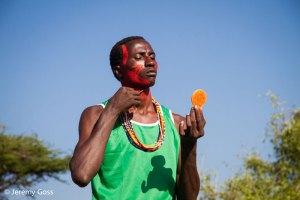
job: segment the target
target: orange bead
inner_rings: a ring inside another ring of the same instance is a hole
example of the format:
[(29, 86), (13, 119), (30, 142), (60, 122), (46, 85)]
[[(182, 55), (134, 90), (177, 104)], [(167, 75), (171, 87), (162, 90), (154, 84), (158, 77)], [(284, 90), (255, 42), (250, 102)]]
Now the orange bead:
[(203, 107), (206, 102), (207, 98), (207, 95), (205, 91), (201, 89), (198, 89), (194, 91), (191, 97), (191, 99), (192, 105), (196, 106), (196, 105), (200, 107)]

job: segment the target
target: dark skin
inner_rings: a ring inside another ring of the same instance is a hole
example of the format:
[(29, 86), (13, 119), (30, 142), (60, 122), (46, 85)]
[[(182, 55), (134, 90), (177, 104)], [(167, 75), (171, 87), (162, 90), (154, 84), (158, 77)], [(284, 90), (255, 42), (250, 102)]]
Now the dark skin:
[[(153, 123), (158, 120), (155, 108), (152, 102), (152, 97), (150, 89), (155, 83), (158, 65), (155, 58), (155, 54), (150, 44), (143, 40), (134, 40), (127, 43), (126, 46), (128, 53), (128, 57), (126, 61), (115, 67), (114, 73), (120, 81), (122, 86), (118, 90), (111, 98), (105, 109), (100, 106), (92, 106), (85, 109), (81, 116), (79, 124), (79, 140), (74, 151), (74, 154), (70, 162), (70, 168), (73, 181), (78, 185), (82, 187), (86, 186), (96, 174), (102, 162), (106, 145), (112, 129), (118, 117), (122, 112), (129, 111), (133, 120), (143, 123)], [(201, 109), (197, 107), (192, 107), (189, 114), (184, 117), (174, 113), (173, 114), (174, 121), (181, 138), (181, 149), (179, 157), (176, 187), (176, 193), (177, 199), (196, 199), (200, 186), (200, 181), (196, 165), (196, 151), (197, 139), (204, 135), (205, 120)]]

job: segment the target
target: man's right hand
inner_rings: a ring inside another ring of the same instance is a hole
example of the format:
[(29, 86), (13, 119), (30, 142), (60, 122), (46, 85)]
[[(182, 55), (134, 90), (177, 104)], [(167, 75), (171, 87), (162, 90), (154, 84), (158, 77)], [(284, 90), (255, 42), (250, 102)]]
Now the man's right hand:
[(132, 106), (138, 106), (141, 102), (140, 95), (140, 91), (134, 90), (133, 88), (127, 87), (120, 87), (118, 91), (111, 97), (109, 104), (111, 104), (112, 107), (115, 108), (118, 113), (119, 114), (127, 110)]

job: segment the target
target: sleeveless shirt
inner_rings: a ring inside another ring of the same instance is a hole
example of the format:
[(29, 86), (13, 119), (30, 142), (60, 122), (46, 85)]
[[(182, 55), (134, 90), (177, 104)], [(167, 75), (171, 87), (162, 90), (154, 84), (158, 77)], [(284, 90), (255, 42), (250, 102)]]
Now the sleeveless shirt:
[[(91, 181), (92, 191), (92, 200), (99, 200), (97, 199), (106, 200), (106, 199), (113, 200), (162, 200), (173, 199), (174, 195), (179, 152), (180, 144), (180, 140), (178, 132), (174, 124), (172, 113), (168, 108), (161, 106), (162, 111), (165, 124), (165, 136), (162, 146), (157, 150), (153, 152), (146, 152), (139, 149), (131, 144), (121, 123), (120, 119), (117, 120), (112, 130), (106, 146), (103, 161), (97, 173)], [(157, 140), (159, 132), (159, 126), (158, 122), (150, 124), (144, 124), (131, 120), (134, 130), (139, 140), (145, 144), (154, 144)], [(104, 107), (107, 103), (107, 101), (100, 105)]]

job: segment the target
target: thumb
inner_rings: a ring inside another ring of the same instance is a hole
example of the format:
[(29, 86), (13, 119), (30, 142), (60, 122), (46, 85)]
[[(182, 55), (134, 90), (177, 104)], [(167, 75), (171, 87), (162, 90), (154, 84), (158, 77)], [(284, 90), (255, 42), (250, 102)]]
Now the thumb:
[(184, 126), (184, 121), (181, 121), (179, 125), (179, 131), (180, 135), (184, 136), (185, 135)]

